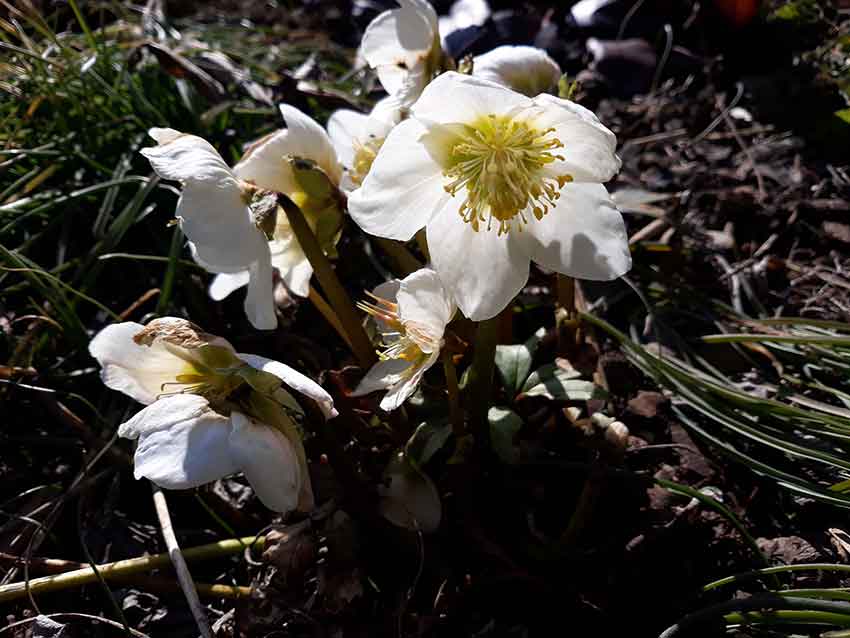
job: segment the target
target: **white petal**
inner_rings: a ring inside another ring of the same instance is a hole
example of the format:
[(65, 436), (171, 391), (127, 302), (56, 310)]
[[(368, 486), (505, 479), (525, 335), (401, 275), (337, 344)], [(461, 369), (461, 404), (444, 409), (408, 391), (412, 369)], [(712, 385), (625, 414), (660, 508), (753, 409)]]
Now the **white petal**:
[[(402, 281), (398, 294), (399, 315), (403, 325), (415, 324), (417, 330), (410, 334), (424, 352), (432, 352), (436, 347), (438, 351), (446, 326), (452, 318), (456, 310), (456, 306), (436, 272), (429, 268), (422, 268), (409, 275)], [(427, 334), (427, 339), (416, 339), (419, 332)]]
[(212, 299), (216, 301), (220, 301), (224, 299), (234, 291), (248, 284), (249, 280), (249, 271), (245, 270), (237, 273), (225, 273), (217, 274), (213, 279), (209, 287), (209, 294)]
[(454, 72), (448, 72), (442, 74), (429, 83), (412, 109), (413, 117), (426, 121), (444, 124), (459, 123), (468, 123), (489, 115), (502, 115), (520, 108), (530, 107), (534, 104), (528, 97), (494, 82), (480, 78)]
[(252, 263), (249, 270), (249, 276), (248, 289), (244, 304), (245, 313), (251, 324), (258, 330), (271, 330), (277, 328), (277, 318), (275, 312), (273, 289), (273, 273), (267, 246), (266, 244), (266, 256)]
[(380, 150), (362, 186), (351, 194), (348, 202), (350, 215), (363, 230), (377, 236), (404, 241), (411, 239), (448, 200), (450, 196), (443, 189), (445, 179), (439, 166), (420, 139), (428, 131), (422, 124), (410, 118), (393, 128)]
[(313, 160), (322, 168), (334, 184), (338, 184), (342, 173), (341, 167), (337, 158), (336, 152), (330, 138), (324, 128), (319, 125), (316, 121), (296, 108), (282, 103), (279, 107), (290, 135), (289, 142), (292, 148), (290, 154), (294, 156)]
[(250, 182), (263, 189), (284, 193), (291, 193), (297, 191), (298, 187), (289, 164), (285, 159), (286, 155), (290, 154), (293, 147), (289, 130), (279, 130), (256, 141), (251, 144), (240, 161), (233, 168), (234, 174), (243, 180)]
[(529, 46), (511, 46), (507, 45), (498, 47), (473, 59), (473, 75), (498, 83), (531, 97), (547, 91), (556, 85), (561, 75), (561, 68), (544, 50)]
[(142, 149), (141, 153), (150, 161), (153, 168), (162, 178), (181, 181), (184, 185), (175, 213), (185, 234), (192, 244), (193, 251), (199, 262), (213, 272), (233, 272), (245, 269), (258, 255), (264, 240), (262, 235), (252, 222), (249, 209), (243, 201), (238, 181), (216, 150), (206, 141), (196, 136), (180, 134), (170, 129), (153, 129), (152, 133), (166, 142), (158, 146)]
[(411, 363), (401, 359), (388, 359), (379, 361), (373, 365), (354, 390), (349, 395), (356, 397), (364, 396), (373, 392), (387, 389), (400, 382), (404, 371), (410, 367)]
[(386, 411), (391, 411), (399, 407), (414, 393), (420, 382), (422, 377), (426, 371), (435, 364), (439, 357), (439, 349), (429, 354), (427, 359), (416, 367), (412, 374), (391, 387), (382, 399), (380, 403), (380, 408)]
[(506, 307), (527, 282), (529, 271), (529, 256), (521, 244), (515, 240), (516, 228), (507, 235), (498, 236), (496, 227), (475, 231), (471, 224), (465, 223), (455, 210), (445, 210), (427, 225), (427, 241), (433, 266), (445, 286), (465, 315), (476, 322), (493, 317)]
[[(372, 294), (381, 299), (394, 303), (397, 301), (397, 296), (401, 286), (401, 280), (397, 279), (393, 279), (379, 285), (373, 289)], [(376, 315), (373, 318), (379, 330), (382, 334), (389, 334), (391, 339), (386, 342), (397, 340), (397, 329), (387, 324), (388, 323)]]
[(535, 104), (543, 107), (541, 114), (533, 119), (539, 129), (544, 130), (550, 127), (556, 129), (550, 136), (560, 140), (564, 147), (553, 150), (553, 153), (564, 157), (564, 161), (558, 161), (549, 165), (549, 172), (557, 174), (567, 173), (577, 182), (607, 182), (620, 170), (620, 159), (615, 155), (616, 143), (616, 136), (600, 122), (592, 112), (578, 104), (543, 93), (534, 99)]
[(354, 143), (361, 139), (369, 116), (349, 109), (340, 109), (331, 114), (327, 123), (327, 130), (341, 163), (345, 166), (350, 168), (353, 163), (355, 151)]
[(272, 255), (272, 265), (277, 268), (282, 278), (291, 292), (302, 297), (309, 297), (309, 286), (313, 272), (313, 268), (297, 241), (293, 238), (287, 249)]
[(277, 512), (286, 513), (296, 509), (302, 484), (305, 479), (309, 482), (309, 477), (302, 477), (295, 450), (290, 442), (280, 431), (255, 421), (239, 412), (232, 412), (233, 429), (229, 439), (229, 447), (234, 462), (244, 473), (259, 499), (269, 508)]
[(323, 388), (310, 378), (283, 363), (257, 355), (237, 353), (238, 357), (253, 367), (276, 376), (287, 386), (316, 401), (326, 418), (330, 419), (338, 414), (333, 405), (333, 399)]
[(196, 395), (185, 394), (163, 398), (148, 406), (119, 428), (119, 433), (122, 437), (139, 439), (134, 459), (134, 474), (137, 479), (145, 477), (161, 487), (169, 489), (186, 489), (205, 484), (233, 473), (238, 469), (231, 456), (228, 440), (231, 430), (230, 419), (211, 410), (205, 399)]
[[(362, 38), (361, 51), (364, 58), (371, 67), (392, 66), (410, 69), (430, 50), (434, 42), (434, 27), (427, 16), (419, 13), (413, 3), (408, 3), (398, 9), (387, 11), (377, 16), (368, 26)], [(389, 94), (394, 93), (397, 86), (383, 86)]]
[[(132, 338), (145, 328), (141, 324), (130, 322), (109, 325), (99, 332), (89, 344), (89, 352), (100, 363), (102, 380), (107, 387), (124, 393), (143, 404), (153, 403), (162, 392), (179, 390), (180, 386), (174, 384), (177, 375), (193, 371), (188, 363), (156, 342), (150, 346), (137, 345)], [(163, 388), (164, 383), (173, 384)]]
[(555, 208), (540, 220), (532, 220), (524, 227), (521, 237), (531, 258), (545, 267), (573, 277), (592, 280), (611, 280), (627, 272), (632, 265), (624, 221), (604, 186), (597, 184), (567, 184), (561, 191), (561, 196)]

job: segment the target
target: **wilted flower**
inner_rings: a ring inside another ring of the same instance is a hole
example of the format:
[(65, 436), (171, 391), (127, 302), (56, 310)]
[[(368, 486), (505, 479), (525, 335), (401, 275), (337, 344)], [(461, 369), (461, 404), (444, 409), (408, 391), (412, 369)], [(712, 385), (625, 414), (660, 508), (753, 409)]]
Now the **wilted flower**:
[[(307, 297), (313, 269), (296, 238), (284, 214), (278, 214), (273, 198), (273, 193), (283, 193), (290, 197), (301, 209), (325, 251), (332, 251), (341, 226), (342, 214), (338, 194), (343, 169), (335, 149), (326, 131), (311, 118), (292, 106), (281, 104), (280, 109), (287, 127), (255, 142), (233, 169), (234, 175), (262, 191), (272, 192), (268, 206), (271, 210), (266, 234), (271, 255), (271, 263), (278, 271), (290, 290), (297, 295)], [(220, 300), (248, 282), (248, 273), (218, 275), (212, 284), (209, 292), (213, 299)]]
[(371, 295), (372, 301), (359, 304), (361, 308), (375, 318), (385, 348), (380, 356), (381, 360), (372, 367), (351, 395), (360, 396), (379, 390), (388, 390), (380, 404), (381, 408), (388, 411), (398, 408), (415, 390), (423, 375), (439, 359), (445, 328), (456, 312), (455, 303), (448, 295), (436, 273), (427, 267), (408, 275), (404, 280), (393, 280), (376, 287)]
[(181, 182), (183, 187), (175, 213), (181, 228), (188, 239), (191, 251), (196, 261), (209, 271), (215, 273), (240, 273), (248, 287), (245, 303), (245, 312), (254, 327), (261, 329), (272, 329), (277, 325), (272, 296), (273, 276), (268, 245), (260, 228), (255, 224), (249, 204), (250, 198), (245, 185), (227, 165), (216, 150), (202, 138), (166, 128), (151, 128), (149, 134), (159, 145), (140, 150), (160, 177)]
[(187, 320), (169, 317), (154, 320), (146, 326), (130, 322), (108, 325), (90, 343), (89, 352), (102, 366), (101, 376), (105, 384), (148, 406), (119, 427), (119, 436), (138, 440), (134, 461), (136, 478), (145, 477), (165, 489), (184, 489), (196, 487), (242, 470), (261, 501), (272, 510), (286, 512), (297, 508), (308, 511), (314, 505), (302, 442), (291, 414), (303, 412), (281, 383), (316, 401), (327, 419), (336, 415), (330, 395), (310, 379), (281, 363), (255, 355), (237, 353), (227, 340), (203, 332)]
[(529, 46), (514, 46), (506, 45), (498, 47), (484, 54), (473, 58), (473, 75), (500, 84), (530, 97), (534, 97), (551, 89), (556, 86), (561, 76), (561, 68), (544, 50)]
[(362, 185), (349, 198), (349, 213), (365, 231), (378, 236), (405, 241), (425, 226), (432, 265), (461, 310), (471, 319), (482, 320), (497, 315), (527, 283), (530, 259), (560, 273), (585, 279), (610, 280), (628, 271), (631, 261), (623, 219), (602, 184), (619, 170), (615, 136), (590, 111), (574, 103), (545, 94), (532, 99), (497, 84), (479, 78), (448, 72), (434, 80), (411, 109), (411, 117), (397, 125), (389, 134)]
[(400, 118), (399, 110), (395, 108), (389, 97), (377, 103), (371, 113), (367, 115), (353, 110), (343, 109), (335, 111), (328, 120), (327, 129), (340, 161), (346, 171), (341, 182), (342, 191), (348, 192), (360, 186), (386, 137)]
[(427, 0), (398, 0), (399, 8), (386, 11), (377, 16), (368, 26), (364, 33), (361, 45), (361, 54), (371, 68), (375, 68), (382, 86), (401, 108), (407, 108), (417, 99), (441, 64), (442, 57), (437, 13)]

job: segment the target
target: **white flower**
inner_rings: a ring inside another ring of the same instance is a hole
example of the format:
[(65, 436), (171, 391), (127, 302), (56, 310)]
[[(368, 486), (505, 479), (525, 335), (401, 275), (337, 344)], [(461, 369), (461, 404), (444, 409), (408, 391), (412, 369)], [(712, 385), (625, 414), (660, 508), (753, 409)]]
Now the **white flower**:
[(362, 56), (371, 67), (376, 69), (380, 82), (389, 95), (393, 97), (401, 108), (407, 108), (416, 100), (439, 67), (442, 58), (437, 13), (427, 0), (398, 0), (399, 8), (386, 11), (377, 16), (368, 26), (364, 33), (361, 45)]
[[(286, 194), (301, 208), (324, 248), (331, 243), (338, 230), (341, 217), (337, 202), (330, 198), (308, 194), (293, 167), (292, 158), (309, 161), (324, 172), (333, 188), (339, 188), (342, 176), (342, 166), (330, 138), (323, 128), (303, 112), (289, 105), (279, 105), (287, 128), (273, 133), (255, 142), (232, 170), (237, 177), (262, 189)], [(296, 238), (284, 213), (278, 213), (272, 235), (268, 243), (271, 254), (271, 262), (292, 292), (303, 297), (308, 296), (313, 269)], [(249, 281), (248, 273), (236, 273), (217, 276), (210, 287), (210, 296), (219, 301)]]
[(331, 396), (313, 381), (284, 364), (260, 356), (237, 353), (225, 339), (204, 333), (186, 320), (162, 317), (145, 326), (131, 322), (108, 325), (90, 343), (89, 350), (102, 366), (101, 376), (106, 386), (122, 392), (147, 406), (119, 428), (119, 436), (138, 440), (134, 463), (135, 478), (145, 477), (165, 489), (185, 489), (198, 486), (242, 470), (263, 504), (278, 512), (312, 508), (313, 501), (303, 448), (294, 423), (286, 410), (300, 411), (292, 396), (279, 386), (283, 383), (316, 401), (327, 419), (336, 415)]
[(529, 46), (513, 46), (507, 45), (498, 47), (484, 54), (473, 58), (473, 75), (502, 85), (531, 97), (544, 93), (556, 86), (562, 74), (560, 67), (544, 50)]
[(448, 15), (439, 17), (439, 31), (444, 42), (446, 37), (454, 31), (468, 27), (481, 25), (491, 16), (491, 10), (486, 0), (458, 0), (452, 4)]
[(574, 103), (544, 94), (532, 99), (494, 83), (448, 71), (431, 82), (412, 109), (410, 118), (393, 127), (362, 186), (350, 195), (349, 214), (368, 233), (405, 242), (424, 226), (433, 267), (466, 316), (476, 321), (497, 315), (526, 284), (531, 260), (560, 273), (585, 279), (610, 280), (627, 272), (631, 264), (624, 222), (603, 184), (619, 170), (615, 136), (590, 111)]
[(343, 109), (335, 111), (328, 119), (327, 129), (340, 161), (345, 170), (340, 186), (344, 192), (349, 192), (360, 186), (386, 137), (392, 128), (400, 119), (400, 113), (391, 98), (385, 98), (377, 103), (370, 114), (366, 115), (353, 110)]
[(141, 153), (149, 160), (156, 173), (162, 178), (182, 182), (183, 188), (174, 214), (188, 240), (191, 251), (196, 261), (209, 271), (216, 273), (244, 273), (244, 283), (249, 284), (245, 302), (245, 312), (252, 324), (259, 329), (273, 329), (277, 325), (272, 296), (273, 277), (268, 246), (262, 233), (253, 222), (244, 186), (214, 148), (202, 138), (171, 129), (153, 128), (148, 133), (159, 145), (143, 149)]
[(436, 273), (427, 267), (414, 272), (402, 280), (393, 280), (375, 288), (371, 296), (374, 301), (359, 304), (362, 309), (375, 317), (385, 349), (381, 355), (381, 360), (370, 369), (351, 396), (360, 396), (379, 390), (388, 389), (380, 404), (381, 408), (388, 411), (398, 408), (415, 390), (425, 372), (438, 360), (442, 346), (445, 328), (455, 314), (456, 305), (448, 295)]

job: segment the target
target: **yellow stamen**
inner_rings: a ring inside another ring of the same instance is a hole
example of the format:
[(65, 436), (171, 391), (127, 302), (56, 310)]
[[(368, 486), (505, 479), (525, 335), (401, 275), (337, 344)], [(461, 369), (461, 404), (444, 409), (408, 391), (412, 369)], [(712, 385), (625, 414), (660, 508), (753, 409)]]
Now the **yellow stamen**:
[(360, 186), (368, 173), (385, 139), (382, 137), (371, 136), (364, 142), (354, 141), (354, 148), (355, 152), (350, 173), (350, 178), (353, 183)]
[(545, 170), (546, 165), (565, 158), (551, 151), (564, 146), (559, 139), (550, 136), (556, 129), (538, 130), (524, 121), (502, 116), (489, 115), (468, 126), (451, 147), (449, 166), (442, 172), (449, 180), (444, 189), (453, 196), (465, 191), (465, 197), (459, 211), (464, 221), (471, 224), (477, 232), (486, 221), (485, 229), (489, 231), (496, 219), (499, 235), (509, 232), (515, 219), (519, 230), (529, 221), (525, 213), (530, 211), (538, 221), (553, 207), (560, 196), (560, 189), (573, 178), (569, 175), (550, 176)]

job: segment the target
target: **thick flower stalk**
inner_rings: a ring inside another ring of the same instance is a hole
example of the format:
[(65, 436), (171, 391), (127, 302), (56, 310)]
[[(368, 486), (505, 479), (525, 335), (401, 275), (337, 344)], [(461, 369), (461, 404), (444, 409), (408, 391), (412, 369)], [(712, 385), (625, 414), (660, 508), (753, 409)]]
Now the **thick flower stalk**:
[(313, 496), (302, 443), (294, 417), (304, 413), (281, 383), (316, 401), (327, 419), (336, 415), (331, 396), (310, 379), (286, 365), (260, 356), (237, 353), (227, 340), (205, 333), (187, 320), (168, 317), (154, 320), (146, 326), (131, 322), (108, 325), (90, 342), (89, 353), (100, 362), (103, 383), (148, 406), (119, 427), (119, 436), (138, 440), (134, 461), (136, 479), (144, 477), (166, 489), (185, 489), (199, 486), (242, 470), (259, 498), (268, 508), (280, 512), (313, 509)]
[(619, 169), (615, 137), (590, 111), (574, 103), (545, 94), (531, 98), (484, 79), (448, 72), (431, 82), (411, 110), (411, 117), (394, 127), (383, 144), (361, 187), (353, 192), (348, 201), (350, 215), (367, 233), (405, 242), (424, 226), (433, 268), (466, 317), (477, 321), (492, 318), (508, 305), (528, 280), (530, 260), (565, 275), (592, 280), (611, 280), (629, 271), (631, 261), (623, 219), (602, 183), (612, 178)]
[(252, 213), (250, 189), (233, 172), (215, 149), (206, 141), (199, 137), (182, 133), (173, 129), (153, 128), (148, 133), (159, 145), (141, 150), (159, 177), (180, 182), (183, 188), (176, 207), (175, 216), (189, 241), (190, 249), (195, 260), (210, 272), (242, 277), (243, 284), (249, 284), (245, 302), (245, 314), (254, 327), (260, 329), (274, 329), (277, 324), (273, 299), (273, 275), (268, 244)]
[[(238, 178), (260, 190), (256, 196), (264, 197), (263, 191), (286, 194), (300, 207), (324, 251), (332, 254), (341, 228), (343, 207), (339, 193), (343, 171), (334, 146), (325, 130), (311, 118), (299, 110), (289, 105), (281, 105), (280, 109), (286, 124), (286, 129), (275, 132), (259, 140), (249, 147), (244, 157), (234, 166), (233, 171)], [(270, 196), (267, 204), (269, 212), (265, 229), (271, 256), (271, 262), (292, 292), (302, 297), (308, 297), (313, 268), (296, 238), (285, 215), (279, 213)], [(220, 300), (250, 281), (250, 273), (221, 274), (211, 283), (210, 294), (214, 300)]]
[(375, 69), (382, 86), (393, 99), (399, 108), (406, 109), (419, 97), (425, 87), (442, 65), (443, 57), (436, 11), (427, 0), (398, 0), (400, 7), (380, 13), (368, 26), (363, 36), (360, 51), (369, 66)]
[(425, 372), (438, 361), (443, 344), (445, 328), (456, 312), (456, 306), (433, 269), (423, 268), (409, 275), (404, 280), (394, 280), (380, 285), (372, 292), (370, 301), (358, 305), (376, 320), (383, 347), (379, 361), (368, 372), (351, 395), (360, 396), (379, 390), (387, 390), (379, 405), (387, 412), (397, 408), (415, 391)]
[(506, 45), (497, 47), (486, 53), (473, 58), (472, 76), (492, 81), (531, 97), (547, 92), (557, 85), (562, 73), (558, 63), (543, 50), (535, 47)]

